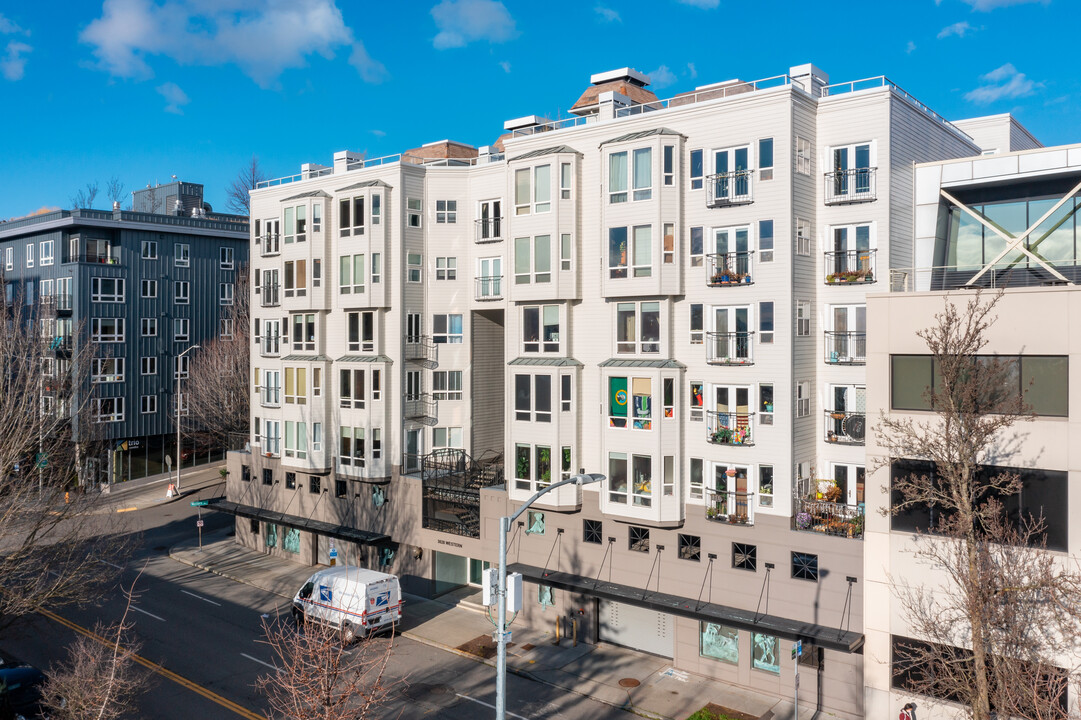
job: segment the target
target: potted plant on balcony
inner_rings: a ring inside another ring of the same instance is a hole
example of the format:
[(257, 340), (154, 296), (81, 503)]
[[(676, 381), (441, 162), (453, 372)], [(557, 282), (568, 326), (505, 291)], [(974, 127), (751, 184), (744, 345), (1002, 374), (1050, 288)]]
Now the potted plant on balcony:
[(795, 522), (797, 529), (803, 530), (807, 530), (810, 526), (812, 522), (812, 518), (810, 514), (806, 512), (798, 512), (795, 518)]
[(827, 488), (824, 494), (824, 499), (829, 502), (837, 503), (842, 501), (842, 490), (837, 484), (833, 484), (828, 488)]
[(717, 512), (714, 507), (708, 507), (706, 510), (706, 515), (707, 519), (713, 520), (716, 518)]
[(837, 273), (829, 273), (826, 278), (827, 283), (831, 284), (835, 284), (838, 278)]

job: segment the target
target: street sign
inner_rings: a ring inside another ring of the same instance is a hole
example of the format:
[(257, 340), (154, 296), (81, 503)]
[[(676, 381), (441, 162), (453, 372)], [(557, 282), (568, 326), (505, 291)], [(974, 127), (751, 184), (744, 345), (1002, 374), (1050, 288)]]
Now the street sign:
[(204, 522), (202, 519), (198, 519), (196, 525), (198, 528), (202, 528), (204, 526)]
[(329, 555), (330, 559), (336, 559), (338, 555), (336, 548), (331, 547), (329, 551)]
[(209, 505), (209, 500), (199, 500), (191, 501), (190, 505), (193, 507), (205, 507)]

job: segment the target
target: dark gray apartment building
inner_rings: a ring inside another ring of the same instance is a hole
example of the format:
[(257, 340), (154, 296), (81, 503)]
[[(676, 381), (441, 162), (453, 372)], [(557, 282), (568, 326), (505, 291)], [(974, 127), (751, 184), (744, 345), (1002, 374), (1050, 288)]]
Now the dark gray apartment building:
[[(248, 217), (215, 213), (202, 199), (202, 184), (175, 182), (133, 192), (133, 211), (83, 209), (55, 211), (0, 223), (0, 269), (8, 302), (19, 298), (42, 322), (43, 331), (55, 334), (54, 349), (60, 361), (84, 342), (94, 346), (90, 380), (92, 388), (90, 414), (105, 450), (91, 462), (92, 481), (133, 479), (164, 471), (166, 454), (175, 458), (176, 381), (187, 377), (189, 356), (178, 362), (176, 357), (192, 345), (235, 334), (228, 311), (234, 300), (238, 276), (246, 272), (248, 256)], [(183, 455), (187, 464), (201, 459), (192, 448)], [(201, 460), (213, 451), (204, 447)]]

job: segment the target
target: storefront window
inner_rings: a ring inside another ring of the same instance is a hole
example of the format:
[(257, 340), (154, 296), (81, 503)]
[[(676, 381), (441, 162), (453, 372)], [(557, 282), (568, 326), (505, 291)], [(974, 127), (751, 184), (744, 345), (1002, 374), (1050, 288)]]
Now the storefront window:
[(753, 633), (752, 638), (753, 668), (779, 675), (778, 640), (775, 636)]
[(738, 630), (724, 625), (705, 622), (700, 622), (700, 655), (732, 664), (738, 664)]

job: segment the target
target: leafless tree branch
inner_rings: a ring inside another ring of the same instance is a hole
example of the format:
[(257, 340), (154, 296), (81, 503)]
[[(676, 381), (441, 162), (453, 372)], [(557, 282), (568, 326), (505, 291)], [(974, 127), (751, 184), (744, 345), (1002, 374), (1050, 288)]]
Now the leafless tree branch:
[(256, 188), (257, 184), (267, 178), (260, 166), (259, 158), (253, 154), (250, 160), (242, 169), (227, 190), (227, 208), (237, 214), (250, 215), (250, 191)]

